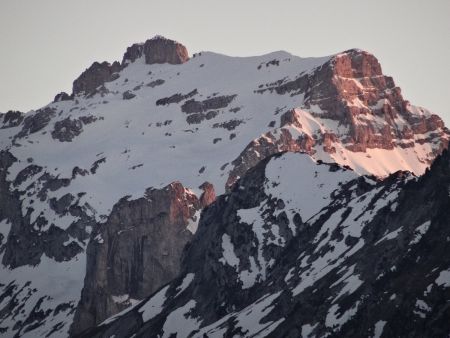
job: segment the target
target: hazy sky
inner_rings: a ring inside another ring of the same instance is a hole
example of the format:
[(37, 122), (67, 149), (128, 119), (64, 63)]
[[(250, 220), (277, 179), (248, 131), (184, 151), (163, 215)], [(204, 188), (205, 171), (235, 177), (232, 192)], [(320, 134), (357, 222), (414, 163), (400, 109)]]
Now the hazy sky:
[(375, 1), (351, 0), (308, 1), (292, 0), (229, 0), (225, 1), (203, 0), (178, 1), (134, 0), (123, 1), (109, 0), (0, 0), (0, 112), (12, 109), (26, 111), (39, 108), (52, 100), (55, 94), (61, 91), (70, 92), (73, 80), (94, 61), (120, 61), (127, 46), (159, 34), (177, 40), (187, 46), (190, 53), (206, 50), (237, 56), (257, 55), (277, 50), (285, 50), (299, 56), (324, 56), (355, 47), (370, 51), (380, 60), (384, 73), (392, 76), (403, 91), (404, 97), (414, 104), (424, 106), (441, 115), (450, 126), (450, 108), (447, 102), (450, 97), (450, 0), (379, 0)]

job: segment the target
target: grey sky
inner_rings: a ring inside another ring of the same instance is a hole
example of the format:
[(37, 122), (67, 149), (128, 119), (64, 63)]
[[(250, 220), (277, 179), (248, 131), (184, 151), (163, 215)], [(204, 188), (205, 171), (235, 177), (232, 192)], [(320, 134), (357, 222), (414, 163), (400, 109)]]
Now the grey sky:
[(381, 0), (373, 1), (351, 0), (308, 1), (280, 0), (231, 0), (225, 1), (203, 0), (178, 1), (134, 0), (127, 1), (107, 0), (0, 0), (0, 112), (15, 109), (25, 111), (38, 108), (50, 102), (56, 93), (62, 91), (70, 92), (73, 80), (94, 61), (120, 61), (127, 46), (158, 34), (177, 40), (186, 45), (190, 53), (206, 50), (237, 56), (257, 55), (281, 49), (300, 56), (324, 56), (355, 47), (370, 51), (379, 58), (385, 74), (393, 76), (406, 98), (439, 114), (450, 126), (450, 108), (447, 102), (450, 97), (450, 0)]

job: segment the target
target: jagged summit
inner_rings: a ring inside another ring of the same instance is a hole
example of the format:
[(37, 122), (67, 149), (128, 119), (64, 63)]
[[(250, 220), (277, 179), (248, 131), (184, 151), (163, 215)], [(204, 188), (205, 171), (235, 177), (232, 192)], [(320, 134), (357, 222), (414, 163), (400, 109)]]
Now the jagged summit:
[(65, 93), (61, 93), (56, 96), (54, 101), (72, 100), (75, 95), (84, 94), (88, 95), (94, 93), (97, 88), (107, 82), (113, 81), (118, 78), (118, 73), (130, 63), (134, 62), (138, 59), (143, 57), (146, 64), (160, 64), (164, 63), (173, 64), (180, 64), (189, 60), (189, 55), (185, 46), (173, 40), (168, 39), (159, 35), (157, 35), (143, 43), (137, 43), (127, 48), (121, 63), (116, 61), (111, 64), (105, 61), (101, 63), (95, 62), (87, 69), (74, 81), (72, 95), (70, 96)]

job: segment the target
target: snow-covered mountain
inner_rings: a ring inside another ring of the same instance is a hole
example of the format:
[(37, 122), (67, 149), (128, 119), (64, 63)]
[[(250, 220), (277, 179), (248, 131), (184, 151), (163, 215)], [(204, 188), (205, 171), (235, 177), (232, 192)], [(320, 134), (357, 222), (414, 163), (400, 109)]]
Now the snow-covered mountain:
[[(139, 301), (178, 275), (182, 248), (194, 238), (201, 209), (209, 204), (219, 195), (232, 190), (237, 180), (265, 159), (281, 152), (304, 152), (310, 156), (306, 161), (336, 163), (354, 169), (330, 177), (330, 190), (322, 190), (329, 182), (323, 182), (307, 188), (314, 194), (318, 186), (322, 198), (301, 201), (295, 208), (317, 210), (333, 203), (326, 195), (338, 188), (338, 182), (354, 179), (360, 174), (371, 174), (381, 178), (403, 169), (420, 176), (448, 143), (449, 133), (438, 116), (406, 102), (391, 78), (383, 75), (376, 57), (364, 51), (352, 50), (322, 58), (301, 58), (282, 51), (255, 57), (231, 57), (210, 52), (196, 53), (190, 59), (186, 48), (179, 43), (158, 36), (141, 44), (135, 44), (128, 48), (121, 63), (94, 63), (74, 81), (72, 94), (59, 93), (49, 105), (26, 114), (10, 111), (0, 116), (0, 239), (2, 263), (0, 274), (0, 331), (6, 336), (66, 336), (75, 317), (72, 333), (76, 333)], [(247, 268), (246, 284), (262, 281), (270, 264), (257, 254)], [(312, 166), (302, 169), (303, 165), (290, 169), (309, 176)], [(157, 243), (162, 244), (158, 250), (152, 249)], [(291, 238), (296, 231), (291, 224)]]
[(184, 252), (180, 276), (143, 301), (80, 336), (86, 337), (297, 337), (446, 337), (450, 332), (450, 254), (448, 248), (450, 241), (450, 215), (447, 211), (450, 201), (450, 157), (447, 151), (419, 181), (407, 173), (397, 173), (380, 182), (334, 165), (317, 164), (306, 154), (286, 153), (264, 160), (244, 176), (229, 194), (221, 196), (203, 212), (196, 237)]

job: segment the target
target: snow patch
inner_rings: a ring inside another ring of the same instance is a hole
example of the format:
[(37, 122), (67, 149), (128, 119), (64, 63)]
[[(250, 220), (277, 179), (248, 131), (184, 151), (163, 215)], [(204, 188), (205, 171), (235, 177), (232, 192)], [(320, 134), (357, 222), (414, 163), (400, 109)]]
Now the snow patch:
[(161, 312), (163, 308), (164, 303), (166, 299), (166, 293), (169, 287), (170, 286), (166, 286), (154, 295), (147, 301), (146, 301), (144, 305), (140, 307), (139, 311), (142, 315), (142, 318), (144, 322), (146, 322), (153, 318)]
[(436, 284), (445, 288), (450, 287), (450, 269), (442, 271), (441, 271), (438, 277), (435, 281)]
[(163, 327), (163, 334), (162, 338), (169, 338), (173, 334), (175, 334), (177, 338), (187, 338), (191, 333), (199, 328), (202, 321), (190, 316), (190, 312), (195, 308), (196, 304), (195, 300), (190, 300), (183, 306), (170, 313), (167, 317)]
[(223, 257), (218, 260), (223, 264), (227, 264), (233, 267), (238, 271), (240, 261), (238, 257), (237, 257), (235, 253), (233, 244), (232, 244), (230, 236), (227, 234), (223, 234), (222, 239), (222, 243)]
[(427, 221), (422, 224), (418, 226), (415, 230), (414, 234), (414, 238), (410, 241), (409, 245), (413, 245), (418, 243), (426, 232), (427, 232), (431, 224), (431, 221)]
[(374, 331), (374, 335), (373, 338), (380, 338), (383, 332), (384, 328), (387, 322), (382, 320), (379, 320), (379, 321), (375, 323)]

